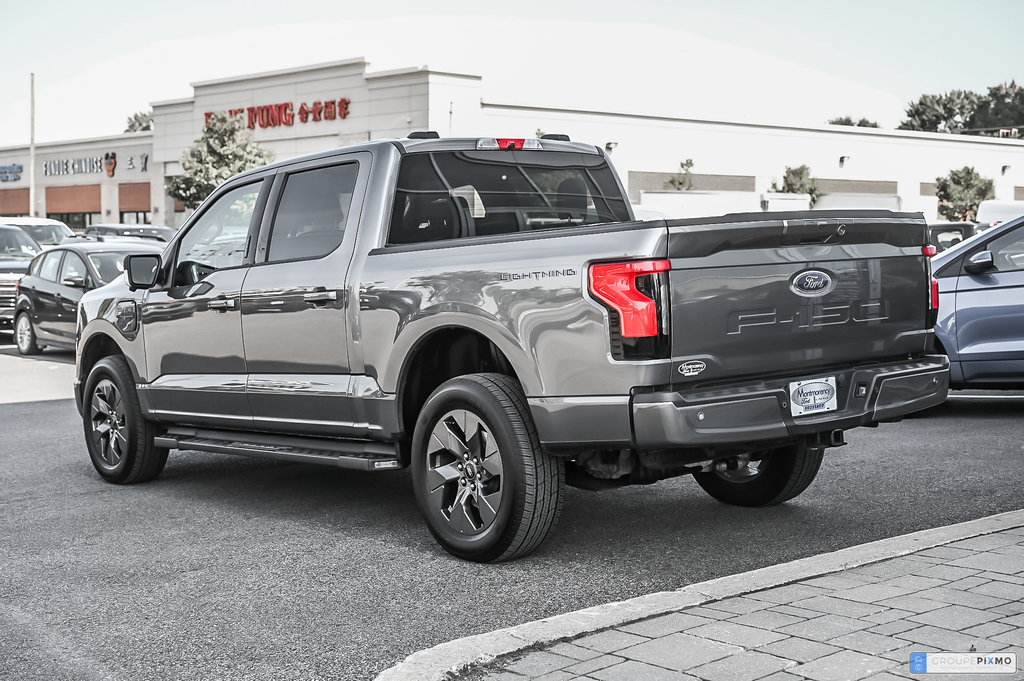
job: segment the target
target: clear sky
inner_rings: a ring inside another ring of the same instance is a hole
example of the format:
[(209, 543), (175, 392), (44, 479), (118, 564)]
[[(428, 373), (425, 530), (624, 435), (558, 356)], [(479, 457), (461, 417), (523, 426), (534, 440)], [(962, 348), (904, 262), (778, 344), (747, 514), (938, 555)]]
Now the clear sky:
[(191, 96), (191, 82), (365, 56), (374, 70), (424, 64), (479, 73), (491, 82), (488, 96), (522, 104), (541, 104), (631, 112), (647, 107), (650, 113), (813, 125), (837, 115), (866, 116), (889, 128), (902, 120), (905, 106), (920, 95), (964, 88), (984, 92), (988, 86), (1013, 79), (1024, 80), (1024, 3), (1020, 0), (859, 0), (853, 3), (824, 0), (628, 0), (522, 0), (498, 3), (485, 0), (362, 0), (247, 0), (241, 1), (3, 0), (0, 10), (0, 36), (5, 62), (0, 74), (0, 147), (28, 144), (29, 73), (36, 73), (36, 139), (42, 142), (120, 133), (129, 114), (149, 108), (149, 102)]

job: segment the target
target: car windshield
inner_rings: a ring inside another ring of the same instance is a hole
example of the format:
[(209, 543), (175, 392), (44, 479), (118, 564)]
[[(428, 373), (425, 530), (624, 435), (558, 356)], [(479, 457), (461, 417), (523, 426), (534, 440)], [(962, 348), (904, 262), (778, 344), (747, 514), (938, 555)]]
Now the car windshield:
[(58, 224), (48, 225), (28, 225), (21, 227), (26, 231), (40, 244), (53, 245), (61, 243), (64, 239), (74, 235), (73, 231), (68, 227), (62, 224)]
[(99, 275), (101, 285), (108, 283), (121, 275), (124, 271), (124, 260), (127, 254), (123, 252), (93, 252), (88, 254), (88, 258), (93, 267)]
[(0, 256), (7, 257), (33, 257), (39, 254), (41, 250), (32, 238), (19, 229), (4, 229), (0, 231)]

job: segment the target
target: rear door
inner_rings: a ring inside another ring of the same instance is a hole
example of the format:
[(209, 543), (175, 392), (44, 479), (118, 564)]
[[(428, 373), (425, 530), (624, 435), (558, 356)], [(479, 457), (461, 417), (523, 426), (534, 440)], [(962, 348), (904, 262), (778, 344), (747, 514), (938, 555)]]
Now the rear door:
[(279, 175), (260, 235), (255, 263), (247, 275), (241, 291), (241, 319), (245, 350), (248, 401), (257, 428), (282, 432), (321, 433), (365, 437), (367, 426), (358, 406), (363, 383), (351, 374), (348, 350), (350, 300), (345, 286), (368, 173), (370, 154), (359, 153), (291, 167)]
[(925, 351), (927, 336), (925, 331), (930, 292), (928, 262), (921, 249), (927, 242), (926, 226), (919, 215), (866, 211), (853, 211), (807, 219), (807, 214), (737, 215), (710, 220), (669, 221), (671, 258), (672, 348), (677, 383), (814, 372), (819, 368), (846, 366)]
[(982, 274), (963, 273), (958, 277), (955, 299), (955, 327), (961, 367), (965, 380), (969, 382), (1001, 384), (1024, 382), (1024, 222), (1020, 225), (988, 241), (974, 252), (986, 250), (992, 253), (994, 268)]
[(44, 256), (34, 280), (33, 303), (35, 330), (38, 340), (42, 341), (59, 339), (59, 326), (61, 314), (60, 289), (58, 281), (61, 262), (65, 252), (62, 248), (47, 252)]

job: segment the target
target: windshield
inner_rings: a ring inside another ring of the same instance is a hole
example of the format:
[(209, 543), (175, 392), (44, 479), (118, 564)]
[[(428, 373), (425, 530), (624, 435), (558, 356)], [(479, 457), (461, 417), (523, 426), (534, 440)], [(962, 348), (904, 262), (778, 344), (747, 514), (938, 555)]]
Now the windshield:
[(33, 239), (19, 229), (4, 229), (0, 231), (0, 257), (33, 257), (41, 252), (40, 248), (33, 240)]
[(51, 245), (56, 245), (61, 243), (64, 239), (73, 235), (73, 231), (68, 227), (62, 224), (56, 225), (28, 225), (21, 227), (26, 231), (40, 244)]
[(388, 243), (399, 244), (567, 227), (630, 220), (625, 199), (606, 160), (602, 156), (575, 152), (529, 151), (464, 151), (407, 154), (402, 160)]

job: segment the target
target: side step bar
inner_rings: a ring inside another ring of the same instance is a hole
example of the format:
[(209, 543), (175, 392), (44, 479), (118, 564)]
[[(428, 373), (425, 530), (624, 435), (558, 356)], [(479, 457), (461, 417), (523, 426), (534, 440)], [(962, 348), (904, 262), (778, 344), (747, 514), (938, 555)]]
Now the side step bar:
[(342, 468), (367, 471), (394, 470), (402, 467), (397, 447), (392, 444), (361, 440), (339, 440), (335, 439), (277, 435), (192, 428), (172, 427), (164, 435), (154, 438), (154, 445), (170, 449), (191, 450), (250, 456), (270, 459), (329, 465)]

